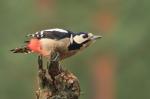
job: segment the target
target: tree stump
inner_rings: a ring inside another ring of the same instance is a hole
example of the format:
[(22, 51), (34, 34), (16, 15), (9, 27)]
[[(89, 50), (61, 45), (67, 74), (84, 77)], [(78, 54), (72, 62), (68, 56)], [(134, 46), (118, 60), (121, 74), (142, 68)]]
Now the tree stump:
[(72, 73), (68, 71), (63, 69), (60, 65), (59, 62), (51, 61), (48, 65), (46, 69), (43, 68), (43, 61), (41, 56), (39, 56), (38, 59), (38, 87), (39, 87), (37, 91), (36, 92), (36, 99), (79, 99), (80, 93), (80, 89), (79, 82), (76, 76)]

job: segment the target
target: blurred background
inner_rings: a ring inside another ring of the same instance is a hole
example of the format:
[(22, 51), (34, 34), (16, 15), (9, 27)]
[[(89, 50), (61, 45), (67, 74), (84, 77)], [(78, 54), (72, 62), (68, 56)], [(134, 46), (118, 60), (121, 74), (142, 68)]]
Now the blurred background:
[(150, 99), (150, 43), (150, 38), (149, 40), (150, 32), (150, 1), (148, 0), (0, 0), (0, 46), (1, 44), (0, 53), (0, 99), (35, 99), (35, 91), (37, 88), (36, 79), (37, 81), (37, 56), (33, 54), (32, 55), (12, 54), (9, 50), (18, 46), (23, 45), (23, 41), (26, 40), (25, 35), (30, 33), (34, 33), (41, 30), (51, 28), (60, 28), (67, 29), (78, 32), (80, 31), (89, 32), (96, 34), (102, 35), (103, 37), (90, 47), (79, 54), (66, 60), (62, 63), (64, 67), (70, 70), (77, 75), (80, 81), (81, 88), (82, 94), (80, 99)]

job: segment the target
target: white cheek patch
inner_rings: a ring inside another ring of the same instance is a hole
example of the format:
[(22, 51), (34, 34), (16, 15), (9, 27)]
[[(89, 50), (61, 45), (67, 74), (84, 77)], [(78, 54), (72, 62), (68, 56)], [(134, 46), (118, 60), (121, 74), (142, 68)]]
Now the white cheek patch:
[(76, 35), (73, 39), (76, 43), (80, 44), (86, 41), (88, 39), (81, 37), (84, 35)]

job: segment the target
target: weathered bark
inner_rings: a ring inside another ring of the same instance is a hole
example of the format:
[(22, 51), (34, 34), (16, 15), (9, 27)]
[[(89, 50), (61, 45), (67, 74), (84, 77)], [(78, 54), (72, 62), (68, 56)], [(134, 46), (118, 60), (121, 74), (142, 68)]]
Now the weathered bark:
[(58, 62), (51, 61), (48, 65), (46, 69), (43, 68), (43, 63), (42, 58), (40, 55), (38, 58), (38, 63), (39, 67), (38, 76), (38, 84), (39, 88), (36, 92), (37, 99), (79, 99), (80, 93), (80, 89), (79, 82), (76, 76), (72, 74), (72, 73), (68, 71), (63, 69)]

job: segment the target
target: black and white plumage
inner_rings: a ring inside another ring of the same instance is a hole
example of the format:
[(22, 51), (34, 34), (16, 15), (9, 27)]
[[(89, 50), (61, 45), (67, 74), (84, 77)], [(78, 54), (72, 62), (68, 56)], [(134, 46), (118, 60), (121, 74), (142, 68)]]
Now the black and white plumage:
[(59, 40), (67, 37), (69, 38), (72, 33), (66, 30), (61, 29), (57, 29), (56, 27), (56, 29), (52, 29), (44, 30), (37, 32), (34, 34), (30, 34), (26, 36), (29, 36), (34, 37), (39, 39), (46, 38)]
[(76, 33), (73, 32), (68, 30), (60, 29), (57, 28), (53, 29), (49, 29), (40, 31), (33, 34), (30, 34), (26, 36), (31, 37), (30, 39), (25, 46), (26, 47), (21, 48), (17, 48), (10, 51), (13, 51), (15, 53), (21, 53), (34, 52), (40, 54), (49, 58), (56, 53), (60, 54), (59, 55), (59, 59), (61, 60), (68, 57), (73, 55), (80, 51), (81, 50), (87, 47), (94, 41), (98, 38), (102, 37), (100, 36), (95, 36), (91, 33), (82, 32)]

